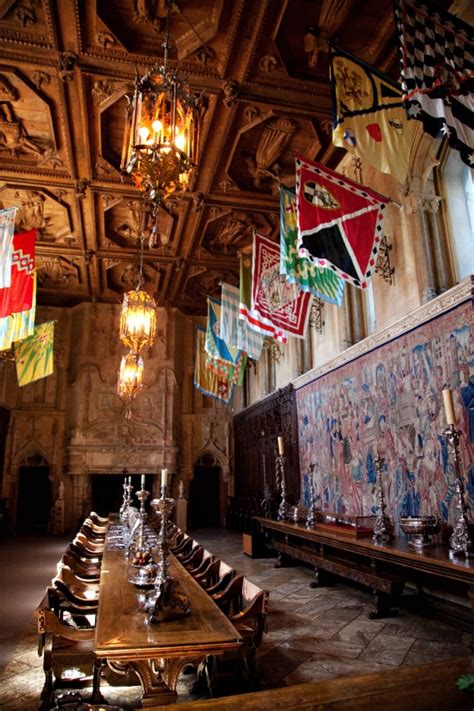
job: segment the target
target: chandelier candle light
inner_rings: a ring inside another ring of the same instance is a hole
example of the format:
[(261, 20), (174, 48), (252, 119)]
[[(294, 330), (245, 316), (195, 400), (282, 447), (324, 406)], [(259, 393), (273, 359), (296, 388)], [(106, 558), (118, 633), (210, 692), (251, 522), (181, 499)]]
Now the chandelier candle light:
[(117, 385), (117, 392), (120, 397), (127, 402), (127, 409), (126, 416), (129, 420), (131, 416), (131, 403), (143, 388), (143, 359), (138, 355), (130, 352), (127, 354), (123, 355), (121, 360)]
[(159, 206), (173, 193), (186, 190), (197, 165), (200, 115), (203, 99), (193, 93), (187, 83), (178, 76), (178, 72), (168, 68), (168, 57), (170, 46), (169, 18), (172, 0), (166, 0), (166, 25), (163, 64), (155, 66), (141, 78), (136, 78), (134, 95), (130, 100), (121, 165), (123, 175), (130, 175), (134, 183), (152, 204), (152, 213), (155, 222), (150, 240), (150, 246), (155, 246), (157, 233), (156, 217)]

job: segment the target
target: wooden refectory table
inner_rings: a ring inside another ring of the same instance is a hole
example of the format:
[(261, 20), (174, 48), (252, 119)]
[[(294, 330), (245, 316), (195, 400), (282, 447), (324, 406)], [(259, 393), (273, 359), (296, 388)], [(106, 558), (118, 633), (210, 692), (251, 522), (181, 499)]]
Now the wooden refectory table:
[(198, 584), (174, 556), (170, 555), (170, 572), (175, 582), (177, 591), (187, 595), (191, 603), (191, 613), (188, 617), (173, 621), (154, 623), (148, 622), (148, 613), (143, 610), (145, 593), (128, 581), (129, 566), (124, 550), (112, 548), (106, 543), (101, 568), (98, 615), (96, 625), (95, 652), (98, 657), (133, 669), (139, 678), (143, 689), (142, 705), (173, 703), (176, 699), (176, 683), (183, 666), (189, 663), (197, 664), (208, 655), (218, 655), (237, 648), (243, 643), (237, 631), (211, 598)]
[(252, 548), (254, 557), (264, 554), (265, 550), (272, 549), (278, 552), (282, 564), (289, 559), (299, 560), (314, 566), (316, 573), (316, 584), (325, 584), (333, 576), (341, 576), (367, 586), (375, 593), (376, 611), (369, 616), (373, 618), (392, 615), (406, 582), (413, 582), (418, 586), (421, 594), (424, 585), (468, 597), (474, 611), (474, 559), (466, 559), (461, 556), (450, 558), (447, 546), (437, 545), (420, 552), (410, 546), (406, 540), (399, 538), (390, 543), (376, 542), (370, 537), (357, 537), (341, 531), (334, 527), (334, 532), (329, 530), (327, 525), (308, 530), (304, 524), (256, 517), (253, 519)]

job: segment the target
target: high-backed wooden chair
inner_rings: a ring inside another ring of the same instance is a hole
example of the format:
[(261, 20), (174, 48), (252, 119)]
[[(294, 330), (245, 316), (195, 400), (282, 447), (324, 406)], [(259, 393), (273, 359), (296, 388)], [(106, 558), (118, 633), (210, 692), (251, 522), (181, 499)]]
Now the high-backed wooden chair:
[(95, 524), (104, 526), (108, 525), (109, 521), (109, 517), (103, 517), (99, 516), (96, 512), (92, 511), (89, 515), (89, 517)]
[(91, 561), (84, 561), (79, 555), (69, 548), (68, 548), (63, 555), (61, 560), (61, 564), (66, 565), (71, 568), (74, 574), (85, 581), (98, 583), (100, 579), (100, 565), (92, 563)]
[(219, 657), (207, 657), (205, 671), (211, 693), (219, 678), (229, 673), (243, 672), (244, 677), (251, 683), (255, 682), (257, 674), (257, 651), (266, 627), (269, 593), (259, 587), (243, 576), (236, 576), (223, 592), (212, 597), (225, 613), (243, 639), (243, 645), (236, 652), (229, 652)]
[(83, 542), (76, 537), (69, 545), (68, 548), (74, 552), (82, 559), (86, 560), (90, 560), (97, 563), (101, 560), (103, 553), (100, 551), (93, 551), (89, 549), (91, 548), (85, 546)]
[(219, 559), (210, 564), (210, 566), (201, 574), (195, 577), (196, 579), (206, 591), (210, 595), (215, 595), (221, 593), (230, 583), (237, 573), (233, 568), (223, 561)]
[[(95, 659), (94, 650), (95, 629), (78, 629), (59, 619), (54, 609), (56, 603), (57, 591), (53, 588), (48, 588), (44, 597), (36, 611), (37, 624), (39, 637), (38, 654), (43, 656), (43, 667), (45, 675), (45, 680), (41, 696), (41, 702), (40, 711), (48, 711), (54, 704), (54, 689), (63, 687), (73, 683), (75, 687), (87, 681), (92, 677), (92, 703), (99, 703), (103, 700), (100, 693), (100, 661)], [(77, 668), (86, 677), (81, 680), (68, 681), (66, 671)]]
[(96, 583), (82, 579), (76, 575), (70, 567), (61, 563), (58, 566), (58, 571), (52, 582), (54, 586), (56, 580), (61, 580), (68, 588), (73, 593), (88, 599), (98, 599), (99, 591), (99, 585)]
[(104, 541), (97, 542), (93, 541), (86, 536), (81, 530), (76, 535), (74, 539), (74, 543), (80, 543), (87, 550), (92, 553), (101, 554), (103, 553), (104, 545)]
[(202, 562), (202, 558), (204, 553), (204, 547), (197, 543), (193, 547), (189, 555), (180, 561), (185, 568), (189, 570), (198, 566)]
[(209, 563), (213, 561), (215, 557), (209, 550), (203, 548), (201, 559), (199, 563), (192, 568), (188, 566), (187, 567), (188, 570), (193, 577), (195, 577), (201, 573), (201, 572), (205, 571), (209, 564)]

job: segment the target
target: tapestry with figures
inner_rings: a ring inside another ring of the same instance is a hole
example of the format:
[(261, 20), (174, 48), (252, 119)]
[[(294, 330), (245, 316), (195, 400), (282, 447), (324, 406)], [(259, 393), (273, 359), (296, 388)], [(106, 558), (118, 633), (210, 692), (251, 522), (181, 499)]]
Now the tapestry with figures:
[(446, 385), (452, 388), (458, 427), (462, 432), (460, 448), (469, 503), (474, 506), (474, 372), (473, 303), (469, 300), (432, 320), (302, 386), (296, 393), (298, 419), (302, 502), (308, 505), (310, 464), (314, 464), (313, 485), (317, 506), (324, 510), (365, 515), (376, 513), (374, 456), (378, 453), (385, 458), (384, 482), (389, 514), (395, 524), (401, 516), (439, 514), (443, 520), (452, 523), (455, 515), (454, 470), (443, 434), (446, 424), (441, 391)]

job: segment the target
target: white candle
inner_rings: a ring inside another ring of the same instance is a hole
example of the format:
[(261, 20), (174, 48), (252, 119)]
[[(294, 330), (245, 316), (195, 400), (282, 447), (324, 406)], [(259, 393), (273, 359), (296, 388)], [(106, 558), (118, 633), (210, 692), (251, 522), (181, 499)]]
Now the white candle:
[(278, 444), (278, 448), (279, 454), (280, 456), (284, 455), (284, 440), (282, 436), (278, 436), (277, 440)]
[(455, 425), (456, 421), (453, 402), (451, 389), (447, 388), (442, 390), (443, 402), (446, 416), (446, 420), (448, 425)]
[(145, 476), (146, 475), (142, 474), (141, 479), (141, 489), (144, 490), (145, 488)]
[(128, 479), (128, 485), (131, 486), (131, 476), (129, 476)]
[(165, 468), (161, 470), (161, 485), (162, 489), (167, 486), (168, 480), (168, 472), (167, 468)]

